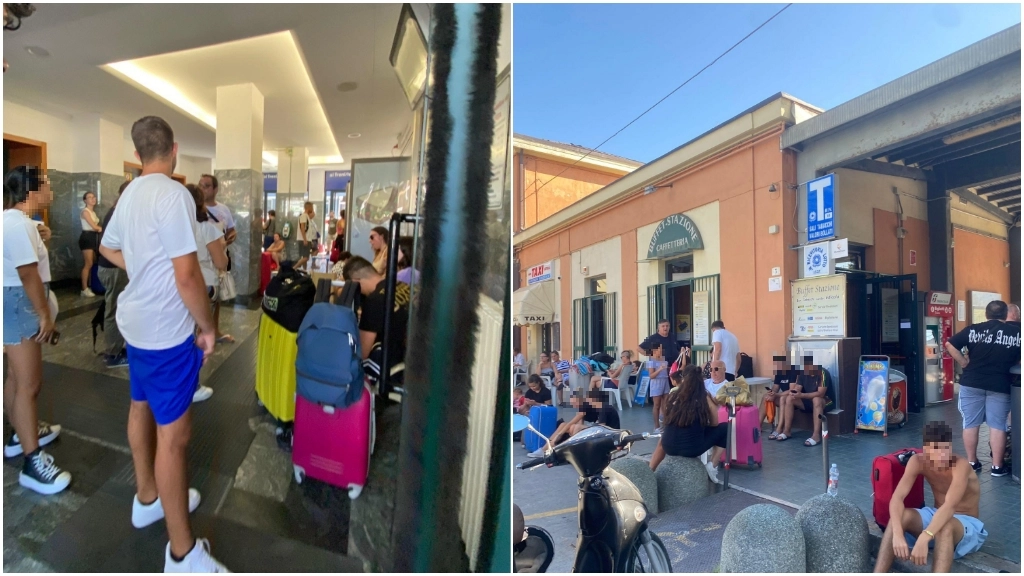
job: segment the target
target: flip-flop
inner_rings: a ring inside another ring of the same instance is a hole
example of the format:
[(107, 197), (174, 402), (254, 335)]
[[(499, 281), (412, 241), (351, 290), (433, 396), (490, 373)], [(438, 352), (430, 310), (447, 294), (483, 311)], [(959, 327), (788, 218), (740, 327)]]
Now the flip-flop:
[(785, 434), (778, 434), (776, 438), (777, 441), (784, 441), (788, 439), (789, 437)]
[(805, 440), (804, 445), (808, 447), (811, 447), (815, 446), (821, 442), (814, 440), (813, 438), (809, 438)]
[(216, 339), (216, 343), (236, 343), (235, 339), (229, 334), (225, 334)]
[(769, 435), (769, 439), (775, 440), (777, 439), (779, 434), (775, 431), (774, 431)]

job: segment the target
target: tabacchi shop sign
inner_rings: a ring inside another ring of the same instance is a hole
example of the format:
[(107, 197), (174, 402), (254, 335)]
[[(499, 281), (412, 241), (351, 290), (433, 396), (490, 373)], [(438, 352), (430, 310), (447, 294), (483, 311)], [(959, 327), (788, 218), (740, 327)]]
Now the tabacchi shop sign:
[(551, 280), (553, 276), (552, 271), (552, 264), (550, 261), (529, 268), (527, 274), (527, 285), (532, 285), (544, 281)]

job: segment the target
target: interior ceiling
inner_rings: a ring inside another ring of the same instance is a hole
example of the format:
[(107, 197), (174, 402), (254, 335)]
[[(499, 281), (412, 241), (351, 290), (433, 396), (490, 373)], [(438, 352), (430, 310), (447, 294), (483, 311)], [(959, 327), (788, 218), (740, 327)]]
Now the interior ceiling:
[[(401, 133), (407, 129), (413, 115), (388, 59), (400, 12), (400, 4), (134, 4), (106, 5), (38, 4), (36, 13), (23, 21), (20, 31), (4, 33), (4, 54), (11, 67), (3, 76), (4, 98), (49, 113), (98, 114), (127, 128), (142, 115), (159, 115), (171, 122), (182, 154), (213, 158), (215, 153), (215, 133), (202, 121), (100, 67), (108, 64), (141, 59), (149, 72), (158, 72), (196, 103), (216, 113), (216, 86), (252, 82), (265, 97), (265, 149), (307, 146), (312, 156), (341, 154), (346, 159), (391, 156)], [(297, 55), (280, 41), (290, 31), (298, 48)], [(34, 45), (49, 51), (49, 57), (33, 56), (24, 49)], [(355, 91), (339, 92), (336, 87), (343, 82), (357, 82)], [(296, 69), (301, 59), (306, 70)]]
[[(1021, 140), (1021, 107), (986, 117), (920, 141), (899, 147), (873, 157), (873, 159), (928, 170), (942, 170), (975, 159), (981, 161), (983, 157), (1015, 148), (1019, 152)], [(1019, 219), (1021, 208), (1021, 175), (1020, 170), (954, 189), (957, 194), (971, 194), (999, 210)]]

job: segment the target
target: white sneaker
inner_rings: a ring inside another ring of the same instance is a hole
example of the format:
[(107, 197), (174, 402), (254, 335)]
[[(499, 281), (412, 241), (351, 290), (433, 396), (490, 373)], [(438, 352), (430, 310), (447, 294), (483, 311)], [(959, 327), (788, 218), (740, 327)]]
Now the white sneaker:
[(717, 484), (718, 482), (717, 468), (710, 462), (705, 463), (705, 467), (709, 477), (712, 482)]
[(213, 392), (212, 388), (205, 386), (200, 386), (195, 392), (193, 396), (193, 403), (201, 402), (207, 400), (212, 396)]
[[(132, 519), (132, 523), (135, 528), (143, 528), (152, 524), (164, 518), (164, 512), (161, 501), (159, 497), (152, 503), (148, 505), (143, 505), (136, 494), (133, 500)], [(188, 493), (189, 499), (189, 512), (195, 512), (201, 501), (201, 493), (196, 489), (190, 488)]]
[(537, 450), (534, 451), (529, 453), (528, 456), (530, 458), (539, 458), (544, 457), (545, 453), (545, 448), (542, 447)]
[(166, 547), (164, 573), (230, 573), (227, 568), (212, 557), (208, 540), (201, 538), (196, 538), (194, 549), (180, 562), (175, 562), (171, 556), (170, 542)]
[(708, 464), (709, 460), (709, 452), (705, 452), (700, 455), (700, 459), (702, 463), (706, 466)]
[(81, 296), (88, 298), (91, 298), (96, 296), (96, 294), (88, 288), (84, 289), (86, 290), (81, 291)]
[[(61, 426), (56, 424), (51, 425), (43, 421), (39, 421), (38, 428), (38, 443), (40, 447), (48, 445), (55, 440), (61, 431)], [(18, 435), (15, 433), (8, 442), (4, 445), (4, 458), (12, 458), (21, 455), (23, 451)]]

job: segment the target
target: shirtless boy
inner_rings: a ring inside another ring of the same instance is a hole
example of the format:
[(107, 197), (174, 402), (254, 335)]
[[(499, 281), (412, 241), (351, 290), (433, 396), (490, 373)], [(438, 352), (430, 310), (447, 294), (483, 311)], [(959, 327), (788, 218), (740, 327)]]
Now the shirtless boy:
[[(954, 558), (960, 558), (980, 549), (988, 534), (979, 518), (980, 483), (968, 460), (952, 454), (952, 429), (943, 422), (930, 422), (925, 425), (923, 433), (923, 453), (912, 456), (907, 464), (906, 470), (890, 501), (890, 521), (883, 536), (874, 572), (888, 573), (895, 558), (910, 560), (917, 566), (926, 566), (929, 548), (934, 548), (933, 573), (950, 573)], [(923, 475), (934, 493), (935, 506), (918, 509), (905, 509), (904, 501), (918, 475)]]

